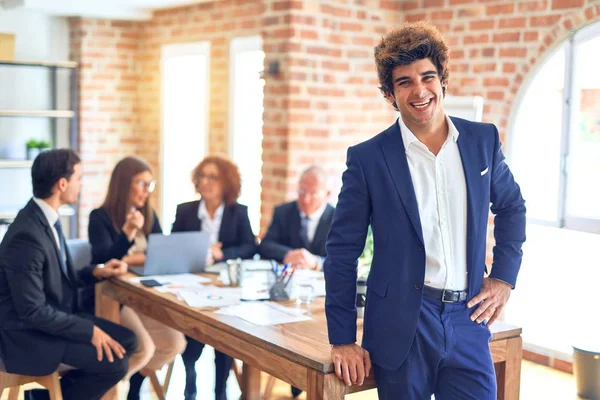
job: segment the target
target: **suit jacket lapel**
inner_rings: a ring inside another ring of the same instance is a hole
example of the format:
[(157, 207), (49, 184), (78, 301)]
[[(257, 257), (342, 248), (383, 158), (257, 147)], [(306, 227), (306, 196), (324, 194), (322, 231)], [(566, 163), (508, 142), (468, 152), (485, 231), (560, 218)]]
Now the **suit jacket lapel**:
[[(35, 202), (31, 199), (30, 204), (34, 213), (40, 221), (44, 228), (45, 233), (50, 240), (55, 250), (55, 253), (59, 268), (61, 272), (70, 284), (71, 282), (71, 277), (66, 273), (62, 267), (62, 260), (58, 246), (54, 234), (44, 213)], [(69, 250), (65, 249), (67, 256), (67, 261), (68, 263), (68, 251)], [(69, 268), (67, 263), (67, 271)]]
[(221, 223), (219, 230), (218, 241), (223, 243), (228, 242), (233, 242), (233, 240), (229, 238), (230, 234), (230, 229), (233, 225), (233, 211), (231, 206), (225, 205), (222, 218)]
[(460, 120), (451, 119), (459, 132), (459, 136), (457, 142), (462, 162), (466, 184), (467, 192), (467, 270), (472, 272), (473, 263), (474, 247), (476, 239), (478, 235), (478, 222), (480, 218), (479, 207), (474, 206), (480, 202), (480, 193), (481, 177), (479, 168), (480, 166), (480, 159), (475, 141), (467, 124), (463, 124)]
[(295, 202), (296, 207), (291, 209), (288, 217), (290, 240), (291, 247), (296, 249), (304, 246), (301, 238), (300, 237), (300, 226), (301, 228), (300, 211), (297, 202)]
[(198, 215), (199, 211), (200, 201), (195, 201), (197, 202), (192, 203), (193, 205), (190, 209), (190, 215), (188, 216), (189, 226), (189, 231), (200, 231), (202, 227), (202, 223), (201, 220)]
[(410, 220), (417, 235), (422, 244), (424, 244), (422, 229), (419, 215), (417, 202), (404, 147), (398, 123), (396, 121), (387, 131), (380, 144), (382, 151), (397, 192), (406, 210)]

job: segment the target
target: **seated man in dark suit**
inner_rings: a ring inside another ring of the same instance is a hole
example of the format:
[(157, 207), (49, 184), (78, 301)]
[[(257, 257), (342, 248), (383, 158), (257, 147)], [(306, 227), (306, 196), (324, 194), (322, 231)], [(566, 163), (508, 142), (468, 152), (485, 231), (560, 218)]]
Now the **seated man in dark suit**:
[(260, 245), (260, 254), (262, 258), (272, 259), (282, 263), (289, 263), (298, 268), (321, 269), (325, 255), (325, 244), (332, 220), (334, 208), (326, 202), (330, 194), (327, 183), (327, 177), (325, 172), (321, 167), (311, 166), (302, 173), (299, 181), (298, 200), (279, 205), (275, 208), (271, 224), (265, 236)]
[[(321, 270), (326, 253), (325, 244), (332, 220), (334, 208), (326, 202), (330, 194), (327, 182), (327, 175), (321, 167), (311, 166), (302, 173), (299, 181), (298, 200), (279, 205), (275, 208), (271, 224), (258, 249), (262, 258), (273, 259), (280, 263), (290, 263), (293, 267)], [(292, 386), (292, 396), (297, 397), (302, 391), (298, 389)]]
[[(134, 333), (121, 326), (90, 315), (77, 313), (76, 288), (82, 285), (91, 285), (99, 279), (125, 274), (128, 266), (121, 261), (112, 260), (102, 265), (92, 266), (75, 271), (66, 245), (58, 211), (60, 205), (76, 203), (78, 197), (82, 176), (80, 159), (70, 148), (42, 152), (35, 160), (32, 167), (33, 198), (19, 213), (9, 228), (0, 246), (0, 360), (8, 373), (36, 376), (51, 374), (61, 365), (72, 368), (61, 379), (63, 399), (98, 399), (127, 373), (128, 354), (135, 349), (136, 339)], [(26, 399), (48, 398), (47, 392), (28, 393)]]

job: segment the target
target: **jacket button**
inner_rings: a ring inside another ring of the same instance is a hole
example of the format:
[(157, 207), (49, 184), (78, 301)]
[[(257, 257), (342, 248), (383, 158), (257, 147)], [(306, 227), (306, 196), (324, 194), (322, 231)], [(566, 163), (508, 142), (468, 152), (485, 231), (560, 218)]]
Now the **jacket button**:
[(416, 290), (420, 290), (421, 289), (421, 285), (419, 284), (415, 284), (414, 287)]

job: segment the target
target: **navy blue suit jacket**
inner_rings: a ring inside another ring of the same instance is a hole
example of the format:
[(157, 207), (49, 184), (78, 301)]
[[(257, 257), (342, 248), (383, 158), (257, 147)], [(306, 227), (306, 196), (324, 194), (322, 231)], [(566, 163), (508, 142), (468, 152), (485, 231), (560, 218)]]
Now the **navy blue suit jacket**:
[[(368, 288), (364, 319), (363, 347), (369, 351), (373, 362), (387, 369), (397, 369), (405, 360), (414, 338), (422, 300), (425, 269), (425, 251), (418, 207), (398, 122), (369, 140), (347, 149), (347, 169), (343, 175), (343, 183), (327, 243), (327, 255), (324, 268), (326, 283), (326, 312), (330, 343), (335, 344), (356, 343), (356, 310), (355, 305), (357, 270), (357, 260), (363, 250), (368, 227), (371, 223), (374, 241), (374, 255), (368, 279)], [(505, 162), (497, 129), (494, 125), (451, 118), (459, 133), (458, 144), (466, 180), (467, 194), (467, 262), (469, 299), (480, 292), (485, 270), (487, 225), (490, 207), (495, 216), (494, 227), (495, 244), (491, 277), (510, 283), (514, 288), (522, 257), (521, 246), (525, 239), (525, 208), (519, 187)]]
[(75, 270), (67, 247), (67, 264), (66, 274), (61, 266), (60, 253), (54, 234), (43, 212), (32, 199), (19, 213), (9, 228), (0, 245), (0, 356), (7, 371), (12, 373), (37, 376), (47, 375), (55, 371), (63, 358), (68, 342), (90, 343), (92, 337), (94, 322), (77, 314), (81, 311), (77, 305), (77, 287), (93, 285), (97, 281), (93, 276), (94, 265)]
[[(219, 232), (218, 239), (222, 244), (223, 259), (218, 261), (224, 261), (239, 258), (246, 259), (251, 258), (256, 254), (257, 250), (256, 240), (252, 231), (248, 215), (247, 207), (238, 203), (230, 205), (225, 205)], [(200, 200), (181, 204), (177, 206), (176, 216), (172, 228), (172, 232), (195, 231), (200, 231), (201, 227), (201, 221), (198, 217), (198, 212)]]
[[(304, 247), (300, 234), (301, 220), (297, 201), (292, 201), (280, 205), (275, 208), (270, 226), (265, 236), (260, 245), (260, 253), (262, 258), (272, 259), (282, 263), (288, 251)], [(311, 253), (320, 257), (325, 257), (326, 253), (325, 244), (333, 216), (334, 209), (331, 205), (327, 204), (325, 209), (318, 224), (312, 241), (309, 245), (307, 249)]]

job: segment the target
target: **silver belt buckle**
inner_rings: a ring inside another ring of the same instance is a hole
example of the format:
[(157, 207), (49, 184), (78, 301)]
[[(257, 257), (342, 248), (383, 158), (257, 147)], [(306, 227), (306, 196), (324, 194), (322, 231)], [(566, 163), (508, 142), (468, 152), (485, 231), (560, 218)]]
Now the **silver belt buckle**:
[[(442, 302), (445, 303), (453, 303), (456, 301), (454, 301), (451, 296), (451, 300), (446, 300), (446, 294), (447, 290), (445, 289), (443, 289), (442, 294)], [(450, 290), (449, 292), (451, 292)]]

